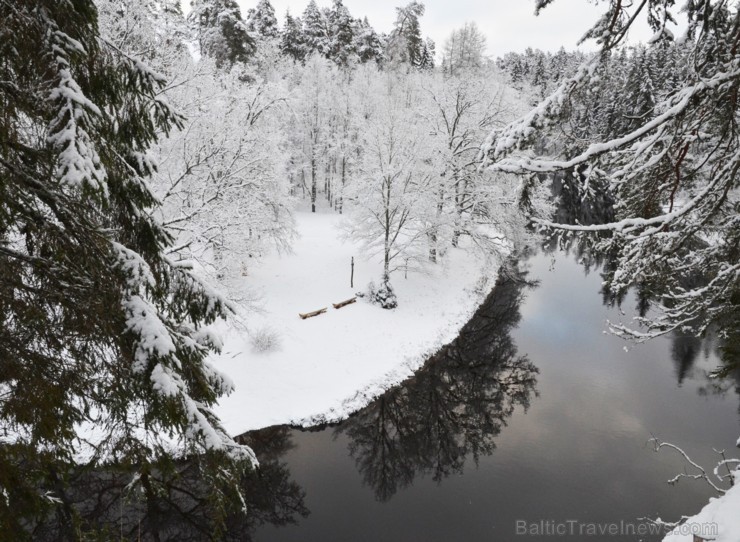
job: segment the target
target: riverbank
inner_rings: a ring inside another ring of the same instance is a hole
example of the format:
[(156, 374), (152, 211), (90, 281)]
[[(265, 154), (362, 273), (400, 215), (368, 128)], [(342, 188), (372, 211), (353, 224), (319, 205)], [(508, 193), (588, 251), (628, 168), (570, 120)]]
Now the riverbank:
[[(247, 269), (244, 280), (259, 298), (260, 312), (250, 311), (242, 316), (239, 324), (222, 331), (225, 345), (221, 354), (213, 360), (214, 365), (234, 381), (236, 391), (219, 402), (216, 411), (228, 431), (233, 434), (280, 424), (308, 426), (341, 420), (367, 404), (384, 391), (413, 374), (440, 347), (452, 341), (493, 287), (496, 273), (463, 248), (450, 250), (442, 263), (432, 266), (426, 274), (397, 271), (391, 279), (398, 298), (398, 308), (386, 310), (362, 300), (340, 309), (333, 309), (332, 304), (352, 298), (356, 292), (366, 290), (370, 281), (378, 282), (382, 268), (378, 259), (365, 257), (357, 244), (341, 240), (340, 224), (344, 217), (333, 213), (300, 213), (296, 215), (297, 238), (291, 254), (271, 254)], [(302, 321), (298, 314), (326, 308), (328, 312)], [(351, 260), (354, 256), (354, 287), (350, 286)]]
[(664, 538), (663, 542), (737, 542), (740, 538), (740, 470), (734, 470), (735, 485), (719, 498), (714, 498), (696, 515), (686, 519), (684, 523)]

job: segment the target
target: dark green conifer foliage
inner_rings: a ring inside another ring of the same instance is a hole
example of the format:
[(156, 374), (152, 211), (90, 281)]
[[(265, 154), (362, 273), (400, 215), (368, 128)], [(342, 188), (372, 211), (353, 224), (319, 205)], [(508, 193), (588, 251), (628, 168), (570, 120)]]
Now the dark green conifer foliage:
[(327, 27), (327, 21), (314, 0), (311, 0), (304, 11), (302, 19), (303, 23), (303, 32), (305, 48), (305, 56), (315, 53), (326, 56), (329, 50), (329, 35)]
[(269, 0), (261, 0), (257, 3), (257, 7), (249, 10), (249, 14), (247, 17), (247, 22), (250, 32), (255, 32), (261, 37), (270, 39), (280, 37), (280, 32), (275, 15), (275, 10)]
[(347, 66), (357, 55), (355, 40), (354, 22), (347, 8), (343, 5), (342, 0), (334, 0), (330, 13), (331, 37), (328, 57), (340, 66)]
[(292, 58), (293, 60), (301, 62), (305, 59), (305, 51), (304, 36), (302, 30), (302, 24), (300, 18), (295, 18), (288, 12), (286, 15), (284, 27), (282, 34), (280, 48), (282, 53)]
[(424, 43), (421, 33), (419, 18), (424, 15), (425, 7), (421, 2), (413, 1), (405, 6), (396, 8), (397, 15), (394, 28), (390, 35), (388, 42), (388, 49), (386, 55), (391, 62), (406, 63), (413, 67), (421, 67)]
[[(168, 473), (170, 443), (202, 459), (204, 479), (225, 512), (225, 495), (233, 495), (232, 475), (250, 464), (254, 455), (227, 436), (210, 407), (230, 386), (203, 361), (219, 342), (202, 327), (227, 314), (227, 303), (196, 278), (189, 269), (165, 256), (171, 237), (150, 216), (156, 203), (145, 182), (153, 167), (146, 154), (157, 134), (178, 125), (181, 119), (157, 96), (165, 80), (137, 61), (97, 37), (97, 11), (92, 0), (4, 0), (0, 2), (0, 540), (17, 540), (50, 507), (57, 508), (72, 539), (79, 532), (75, 512), (64, 496), (65, 477), (83, 449), (91, 468), (103, 460), (133, 465), (147, 497), (158, 491), (149, 473)], [(88, 428), (96, 429), (89, 443), (78, 441), (77, 434), (92, 435)]]
[(248, 19), (248, 26), (250, 31), (255, 32), (260, 36), (264, 38), (277, 38), (280, 34), (278, 27), (277, 19), (275, 15), (274, 9), (269, 0), (260, 0), (255, 8), (249, 10)]
[(421, 69), (425, 69), (432, 70), (435, 66), (435, 56), (436, 46), (435, 42), (431, 38), (427, 38), (422, 44), (420, 57), (418, 67)]
[(247, 24), (242, 18), (239, 7), (235, 0), (195, 0), (188, 18), (198, 37), (201, 53), (214, 58), (218, 65), (230, 65), (247, 62), (254, 52), (255, 46), (253, 38), (249, 34)]
[(355, 32), (356, 40), (356, 49), (360, 62), (363, 63), (373, 60), (380, 62), (384, 59), (383, 50), (383, 46), (379, 36), (370, 25), (366, 17), (356, 22)]
[[(609, 327), (618, 335), (640, 341), (674, 332), (699, 336), (716, 332), (725, 343), (723, 375), (740, 366), (736, 337), (740, 312), (738, 302), (740, 207), (737, 194), (740, 177), (739, 128), (740, 94), (740, 10), (737, 3), (724, 0), (689, 0), (680, 9), (688, 21), (684, 39), (674, 42), (669, 26), (678, 10), (675, 0), (648, 0), (634, 4), (632, 14), (626, 18), (622, 1), (602, 2), (607, 9), (582, 39), (594, 39), (601, 49), (558, 88), (523, 119), (492, 135), (487, 156), (492, 168), (525, 174), (523, 183), (535, 183), (551, 174), (579, 168), (584, 193), (591, 193), (595, 181), (608, 188), (614, 200), (615, 218), (597, 226), (554, 223), (547, 217), (533, 217), (533, 221), (549, 231), (574, 233), (612, 260), (604, 274), (605, 291), (618, 300), (632, 287), (638, 288), (640, 316), (631, 324), (613, 324)], [(625, 49), (624, 41), (634, 21), (645, 18), (655, 33), (648, 47)], [(558, 140), (572, 128), (576, 139), (553, 154), (537, 148), (542, 140)], [(537, 0), (537, 12), (554, 0)], [(535, 154), (522, 159), (524, 148)], [(608, 102), (619, 104), (614, 109), (602, 106)]]

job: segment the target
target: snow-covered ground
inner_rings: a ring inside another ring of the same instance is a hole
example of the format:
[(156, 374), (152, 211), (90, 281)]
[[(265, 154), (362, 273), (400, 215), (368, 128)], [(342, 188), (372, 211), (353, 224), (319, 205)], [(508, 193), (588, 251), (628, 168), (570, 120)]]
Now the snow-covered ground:
[[(740, 542), (740, 470), (735, 470), (735, 485), (719, 498), (714, 498), (696, 515), (687, 519), (682, 526), (678, 527), (675, 531), (665, 537), (663, 542), (695, 542), (700, 539), (715, 542)], [(698, 538), (694, 538), (695, 533)]]
[[(484, 268), (473, 255), (461, 249), (451, 249), (445, 262), (431, 269), (428, 275), (409, 273), (406, 280), (403, 271), (394, 273), (391, 280), (398, 297), (398, 309), (385, 310), (362, 300), (337, 311), (331, 305), (348, 299), (358, 291), (364, 291), (370, 281), (379, 282), (382, 266), (375, 258), (366, 259), (356, 244), (341, 241), (339, 227), (342, 217), (334, 213), (316, 214), (298, 212), (295, 217), (299, 236), (294, 244), (292, 254), (271, 254), (247, 269), (244, 280), (261, 298), (263, 313), (249, 313), (245, 318), (246, 330), (237, 325), (224, 332), (225, 345), (222, 354), (213, 360), (216, 367), (233, 379), (237, 391), (220, 401), (216, 411), (229, 433), (234, 434), (277, 424), (310, 425), (341, 420), (365, 405), (380, 393), (411, 375), (436, 350), (456, 337), (457, 333), (484, 299), (494, 284), (495, 272)], [(252, 345), (257, 339), (275, 334), (279, 343), (271, 350), (260, 352)], [(303, 321), (298, 314), (328, 307), (327, 313)], [(355, 257), (354, 289), (350, 287), (350, 261)]]

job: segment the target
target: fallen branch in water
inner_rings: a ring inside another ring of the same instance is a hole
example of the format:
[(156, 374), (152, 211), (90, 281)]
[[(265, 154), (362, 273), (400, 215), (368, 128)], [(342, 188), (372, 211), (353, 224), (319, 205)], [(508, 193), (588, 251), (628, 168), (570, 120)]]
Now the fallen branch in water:
[[(653, 436), (649, 441), (654, 447), (655, 452), (660, 451), (664, 447), (672, 449), (680, 454), (690, 466), (696, 469), (697, 473), (691, 474), (687, 472), (680, 473), (668, 481), (669, 484), (674, 485), (682, 478), (697, 479), (703, 480), (716, 491), (718, 495), (724, 495), (727, 490), (719, 486), (712, 481), (703, 467), (692, 460), (685, 451), (672, 443), (662, 442), (657, 438)], [(728, 480), (731, 487), (734, 483), (729, 465), (734, 463), (734, 460), (727, 460), (722, 452), (714, 451), (721, 455), (723, 460), (715, 470), (715, 474), (720, 482)], [(725, 466), (728, 470), (728, 475), (723, 476), (718, 473), (719, 466)]]

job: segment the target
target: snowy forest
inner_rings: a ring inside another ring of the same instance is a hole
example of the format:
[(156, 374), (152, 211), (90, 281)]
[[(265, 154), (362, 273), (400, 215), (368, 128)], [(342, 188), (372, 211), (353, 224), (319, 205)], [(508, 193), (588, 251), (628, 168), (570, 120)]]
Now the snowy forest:
[[(609, 307), (636, 304), (636, 317), (602, 323), (606, 332), (628, 346), (685, 337), (714, 341), (718, 362), (707, 378), (727, 390), (740, 368), (740, 8), (735, 0), (689, 0), (679, 11), (673, 0), (602, 0), (603, 14), (583, 36), (597, 46), (594, 52), (571, 45), (490, 56), (485, 30), (468, 21), (437, 44), (424, 33), (426, 5), (417, 1), (387, 9), (395, 15), (390, 32), (377, 31), (363, 13), (351, 13), (341, 0), (279, 15), (269, 1), (191, 0), (0, 0), (0, 540), (242, 540), (259, 522), (291, 523), (284, 510), (302, 511), (301, 493), (289, 483), (276, 454), (287, 443), (240, 436), (255, 429), (339, 423), (415, 373), (423, 385), (425, 360), (453, 341), (489, 295), (503, 277), (520, 276), (503, 308), (491, 304), (502, 339), (484, 354), (504, 359), (483, 384), (457, 396), (490, 394), (497, 385), (506, 391), (485, 400), (506, 413), (475, 412), (496, 438), (517, 404), (529, 408), (537, 368), (512, 345), (524, 273), (515, 266), (544, 247), (576, 254), (580, 266), (600, 270), (601, 294)], [(738, 461), (721, 456), (723, 472), (708, 477), (728, 510), (738, 506)], [(378, 479), (372, 456), (359, 468), (384, 501), (406, 482)], [(733, 513), (715, 513), (725, 541), (740, 535)], [(628, 41), (630, 26), (644, 18), (654, 34), (647, 43)], [(391, 415), (390, 443), (407, 437), (399, 418)], [(80, 482), (102, 488), (97, 504), (83, 498)], [(272, 496), (275, 482), (280, 511), (244, 488)], [(367, 457), (373, 444), (358, 439), (351, 455)], [(384, 403), (351, 420), (354, 425), (391, 407)], [(530, 8), (545, 13), (553, 0), (535, 0)], [(371, 439), (350, 425), (337, 434)], [(390, 391), (388, 402), (406, 401), (402, 392)], [(185, 536), (180, 515), (195, 518)], [(124, 522), (123, 501), (136, 503)], [(403, 412), (435, 411), (404, 404)]]

